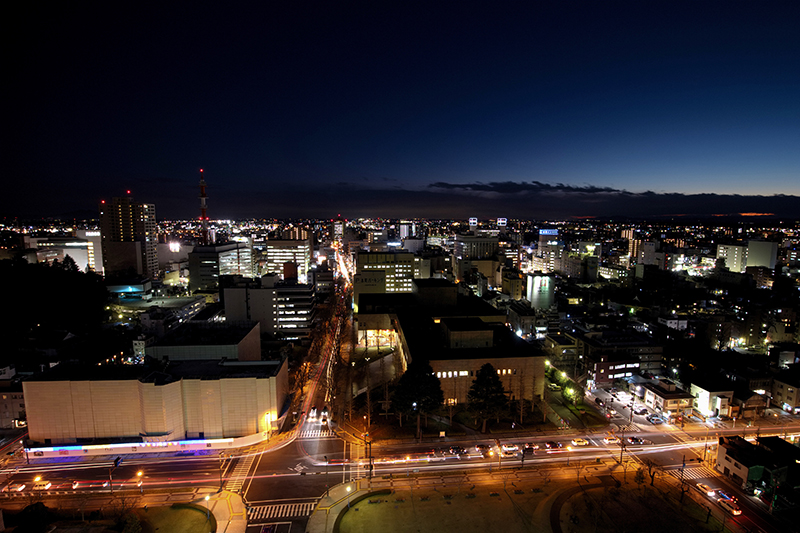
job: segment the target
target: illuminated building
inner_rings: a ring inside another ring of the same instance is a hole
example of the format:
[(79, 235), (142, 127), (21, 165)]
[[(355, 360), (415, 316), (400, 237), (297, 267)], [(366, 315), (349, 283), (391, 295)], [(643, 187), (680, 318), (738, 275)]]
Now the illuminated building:
[(271, 273), (256, 280), (237, 278), (225, 282), (222, 293), (227, 321), (253, 320), (261, 324), (261, 330), (284, 339), (300, 339), (310, 335), (315, 314), (315, 296), (314, 285), (280, 281), (277, 275)]
[[(262, 274), (277, 273), (283, 281), (294, 277), (300, 283), (307, 283), (309, 271), (312, 259), (313, 249), (310, 240), (266, 240), (263, 245), (261, 254), (263, 263), (261, 270)], [(286, 276), (286, 264), (294, 265), (294, 276)]]
[(386, 279), (385, 292), (411, 292), (414, 273), (414, 254), (406, 252), (361, 252), (357, 254), (356, 269), (356, 274), (371, 273), (378, 271), (385, 271)]
[(281, 410), (288, 392), (287, 358), (275, 361), (183, 361), (145, 365), (95, 365), (75, 366), (64, 363), (23, 382), (30, 442), (35, 445), (117, 442), (124, 441), (132, 443), (125, 453), (138, 452), (136, 444), (182, 440), (249, 436), (277, 429)]
[(777, 258), (778, 244), (773, 242), (750, 240), (747, 247), (747, 258), (746, 267), (763, 267), (771, 269), (775, 268)]
[(189, 288), (193, 291), (199, 289), (212, 289), (219, 287), (219, 277), (225, 275), (237, 275), (249, 278), (253, 278), (253, 265), (251, 248), (245, 243), (235, 242), (208, 246), (198, 246), (189, 254)]
[(104, 274), (108, 276), (134, 274), (152, 279), (158, 279), (158, 269), (156, 220), (155, 205), (135, 203), (131, 197), (114, 197), (110, 203), (100, 204), (100, 226)]
[(454, 253), (457, 258), (466, 259), (470, 258), (474, 259), (489, 258), (498, 253), (499, 249), (499, 241), (497, 237), (474, 235), (456, 235), (454, 246)]
[(747, 264), (747, 247), (739, 245), (726, 245), (720, 244), (717, 248), (717, 259), (724, 259), (726, 268), (732, 272), (740, 273), (744, 271)]

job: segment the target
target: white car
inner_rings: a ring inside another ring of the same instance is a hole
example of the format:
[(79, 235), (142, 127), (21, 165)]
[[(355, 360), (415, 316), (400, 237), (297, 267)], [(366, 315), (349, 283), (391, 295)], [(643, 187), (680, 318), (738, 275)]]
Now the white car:
[(721, 497), (718, 501), (719, 505), (723, 507), (727, 511), (734, 515), (741, 515), (742, 511), (736, 504), (729, 501)]
[(508, 453), (510, 452), (514, 453), (518, 452), (519, 448), (516, 444), (509, 443), (501, 444), (501, 448), (504, 453)]
[(706, 484), (702, 483), (697, 483), (696, 488), (698, 491), (712, 497), (715, 496), (716, 491), (717, 490), (712, 488)]
[(614, 436), (608, 436), (603, 439), (604, 443), (607, 444), (617, 444), (621, 441), (618, 437)]

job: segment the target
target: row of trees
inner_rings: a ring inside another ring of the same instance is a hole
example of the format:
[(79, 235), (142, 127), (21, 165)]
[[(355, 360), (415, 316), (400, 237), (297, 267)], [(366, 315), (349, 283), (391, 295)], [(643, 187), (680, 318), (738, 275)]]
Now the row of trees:
[[(444, 399), (441, 383), (428, 363), (413, 361), (398, 381), (391, 403), (400, 416), (401, 424), (403, 416), (415, 416), (417, 423), (417, 437), (421, 435), (420, 424), (421, 416), (429, 414), (443, 405)], [(486, 431), (487, 421), (493, 418), (499, 419), (507, 408), (508, 400), (506, 392), (496, 370), (491, 364), (487, 363), (479, 369), (468, 393), (468, 407), (482, 425), (482, 432)]]

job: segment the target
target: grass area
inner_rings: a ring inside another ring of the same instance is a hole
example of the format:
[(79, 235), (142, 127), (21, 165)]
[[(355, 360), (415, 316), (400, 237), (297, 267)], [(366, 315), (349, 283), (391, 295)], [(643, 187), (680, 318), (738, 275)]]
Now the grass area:
[[(722, 524), (712, 515), (706, 523), (708, 511), (686, 496), (682, 505), (678, 500), (680, 494), (676, 491), (666, 490), (645, 485), (636, 489), (629, 484), (619, 488), (613, 486), (588, 490), (569, 500), (562, 509), (561, 514), (562, 526), (565, 532), (580, 533), (598, 531), (638, 532), (645, 531), (649, 533), (672, 533), (676, 531), (699, 532), (719, 532)], [(658, 510), (658, 520), (654, 520), (654, 510)]]
[(569, 403), (565, 404), (571, 412), (577, 417), (588, 427), (594, 428), (608, 426), (608, 420), (601, 416), (590, 406), (585, 405), (583, 402), (580, 402), (576, 405)]
[(212, 513), (208, 518), (206, 509), (197, 505), (181, 504), (170, 506), (150, 507), (146, 510), (140, 508), (137, 513), (142, 523), (142, 533), (162, 533), (166, 532), (175, 533), (211, 533), (216, 531), (216, 522)]

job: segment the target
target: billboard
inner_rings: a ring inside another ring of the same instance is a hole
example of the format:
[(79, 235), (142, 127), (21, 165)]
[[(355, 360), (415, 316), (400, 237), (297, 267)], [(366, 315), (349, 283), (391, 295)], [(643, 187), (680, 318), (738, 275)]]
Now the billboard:
[(469, 225), (472, 226), (477, 226), (478, 224), (478, 220), (476, 217), (473, 217), (469, 218)]
[(497, 226), (502, 227), (508, 226), (507, 225), (507, 219), (505, 218), (498, 218), (497, 221)]

